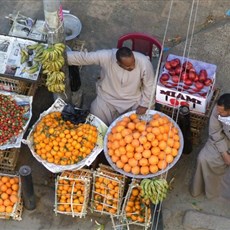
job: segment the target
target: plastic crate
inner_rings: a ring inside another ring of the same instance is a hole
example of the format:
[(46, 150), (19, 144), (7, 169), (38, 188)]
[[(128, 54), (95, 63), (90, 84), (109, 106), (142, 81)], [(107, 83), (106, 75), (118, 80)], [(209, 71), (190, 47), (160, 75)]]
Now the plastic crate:
[(98, 212), (102, 214), (112, 215), (116, 216), (120, 214), (121, 204), (122, 204), (125, 184), (126, 178), (125, 176), (118, 173), (111, 168), (112, 167), (106, 166), (101, 164), (98, 169), (94, 171), (93, 178), (93, 185), (91, 201), (91, 208), (93, 212)]
[(17, 162), (20, 151), (20, 149), (18, 148), (11, 148), (13, 149), (0, 150), (0, 170), (3, 171), (13, 171), (15, 169)]
[[(22, 220), (22, 218), (23, 204), (21, 196), (21, 180), (19, 175), (13, 174), (0, 173), (0, 180), (2, 177), (6, 177), (10, 179), (13, 178), (18, 178), (18, 189), (16, 190), (13, 189), (13, 186), (11, 189), (16, 192), (18, 199), (14, 205), (12, 211), (10, 212), (6, 210), (4, 211), (0, 211), (0, 219), (9, 219), (18, 220)], [(3, 193), (8, 193), (6, 192), (0, 191), (0, 193), (1, 197)], [(1, 187), (4, 184), (1, 179), (2, 184)], [(5, 182), (7, 186), (7, 182)], [(2, 207), (4, 204), (3, 202), (3, 204)], [(7, 199), (9, 199), (8, 197)]]
[[(216, 89), (213, 94), (212, 98), (205, 114), (190, 113), (190, 121), (192, 137), (192, 143), (194, 144), (198, 144), (200, 141), (200, 136), (204, 129), (204, 128), (207, 124), (213, 108), (220, 93), (220, 89)], [(178, 110), (171, 107), (165, 105), (161, 105), (159, 109), (160, 112), (162, 112), (171, 117), (176, 121), (178, 121), (177, 114), (178, 114)]]
[(0, 90), (1, 90), (18, 93), (19, 94), (31, 96), (34, 96), (35, 92), (37, 88), (37, 83), (32, 83), (20, 80), (14, 79), (9, 78), (0, 76)]
[(89, 200), (90, 192), (92, 177), (92, 171), (85, 169), (81, 169), (76, 171), (64, 171), (61, 175), (57, 177), (55, 189), (55, 206), (54, 210), (56, 214), (59, 213), (59, 214), (72, 215), (72, 217), (85, 217), (87, 213), (87, 209)]

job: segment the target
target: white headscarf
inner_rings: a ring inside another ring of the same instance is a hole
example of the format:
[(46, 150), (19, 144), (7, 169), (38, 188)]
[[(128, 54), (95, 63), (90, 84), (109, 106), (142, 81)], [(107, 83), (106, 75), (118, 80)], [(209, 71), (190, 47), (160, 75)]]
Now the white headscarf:
[(219, 121), (225, 124), (230, 126), (230, 116), (227, 117), (223, 117), (219, 115), (218, 118)]

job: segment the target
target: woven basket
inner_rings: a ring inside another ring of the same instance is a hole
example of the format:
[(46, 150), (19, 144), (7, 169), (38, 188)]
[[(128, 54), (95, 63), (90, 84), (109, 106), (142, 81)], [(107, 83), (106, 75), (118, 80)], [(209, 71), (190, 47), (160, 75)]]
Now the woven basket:
[(72, 215), (72, 217), (85, 217), (87, 213), (87, 209), (89, 200), (90, 192), (92, 177), (92, 173), (90, 170), (83, 169), (75, 171), (64, 171), (61, 175), (57, 177), (55, 189), (55, 206), (54, 210), (56, 214), (59, 213), (59, 214)]
[(15, 169), (17, 162), (20, 151), (20, 149), (18, 148), (10, 148), (12, 149), (0, 150), (0, 170), (3, 171), (13, 171)]
[(125, 176), (118, 173), (111, 168), (112, 167), (106, 166), (101, 164), (98, 169), (94, 171), (93, 178), (93, 185), (91, 201), (91, 208), (93, 212), (98, 212), (102, 214), (114, 215), (119, 215), (121, 207), (123, 197), (126, 178)]
[[(17, 177), (19, 180), (19, 185), (18, 189), (17, 194), (19, 198), (17, 202), (14, 204), (13, 209), (11, 213), (5, 212), (0, 212), (0, 219), (9, 219), (18, 220), (22, 220), (22, 218), (23, 204), (21, 196), (21, 181), (20, 176), (16, 175), (17, 174), (12, 174), (0, 173), (0, 177), (5, 176), (12, 178), (13, 178)], [(0, 195), (4, 192), (0, 191)]]
[[(136, 225), (141, 226), (145, 229), (148, 229), (151, 223), (151, 212), (149, 204), (147, 205), (143, 200), (140, 195), (140, 180), (133, 179), (131, 183), (129, 184), (129, 188), (125, 197), (124, 203), (123, 203), (121, 215), (123, 217), (120, 220), (121, 223), (125, 221), (128, 225)], [(137, 195), (136, 191), (139, 191), (139, 194)], [(135, 193), (134, 194), (134, 189), (135, 189)], [(133, 208), (133, 210), (130, 209)]]
[(24, 95), (33, 96), (34, 96), (35, 92), (37, 88), (37, 87), (36, 83), (31, 83), (20, 80), (8, 78), (0, 76), (0, 89), (6, 91), (13, 92)]

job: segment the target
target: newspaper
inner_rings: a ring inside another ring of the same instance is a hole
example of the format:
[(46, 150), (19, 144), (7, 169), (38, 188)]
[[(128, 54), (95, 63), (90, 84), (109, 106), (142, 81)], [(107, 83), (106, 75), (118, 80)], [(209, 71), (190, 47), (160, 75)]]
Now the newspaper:
[(42, 113), (39, 118), (38, 120), (33, 126), (26, 140), (23, 140), (23, 143), (27, 144), (33, 156), (50, 171), (53, 173), (56, 173), (61, 172), (67, 170), (77, 170), (82, 168), (82, 167), (91, 165), (92, 163), (100, 153), (103, 149), (103, 143), (104, 136), (108, 128), (100, 119), (95, 116), (91, 114), (87, 115), (86, 123), (89, 123), (97, 127), (98, 133), (98, 137), (96, 145), (92, 151), (90, 155), (89, 155), (81, 161), (75, 164), (71, 165), (64, 165), (66, 166), (59, 165), (52, 163), (50, 163), (40, 157), (36, 152), (34, 148), (33, 133), (34, 130), (36, 126), (44, 116), (52, 112), (57, 111), (61, 112), (66, 104), (62, 99), (58, 98), (50, 108)]
[[(36, 42), (19, 38), (1, 35), (0, 36), (0, 74), (10, 75), (8, 76), (14, 77), (36, 81), (38, 78), (41, 67), (41, 65), (40, 64), (38, 69), (35, 73), (31, 74), (30, 74), (24, 70), (29, 69), (29, 67), (26, 62), (21, 64), (20, 61), (21, 57), (20, 53), (21, 49), (26, 47), (28, 45), (36, 44)], [(33, 62), (33, 60), (34, 54), (30, 56), (31, 61)]]
[(17, 136), (12, 137), (5, 145), (1, 145), (0, 148), (0, 150), (3, 150), (11, 148), (20, 148), (23, 137), (24, 134), (28, 126), (32, 116), (32, 101), (33, 97), (31, 96), (26, 96), (17, 94), (10, 92), (0, 91), (0, 94), (9, 96), (10, 95), (16, 102), (19, 106), (23, 106), (25, 108), (25, 112), (23, 115), (26, 119), (26, 121), (23, 127), (23, 129), (21, 133)]

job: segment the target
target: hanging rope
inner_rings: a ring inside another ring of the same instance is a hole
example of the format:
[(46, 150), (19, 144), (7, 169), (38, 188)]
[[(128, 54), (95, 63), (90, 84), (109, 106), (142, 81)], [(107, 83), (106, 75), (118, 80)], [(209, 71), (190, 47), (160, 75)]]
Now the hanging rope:
[(164, 46), (167, 32), (170, 18), (171, 16), (172, 7), (174, 0), (171, 0), (170, 9), (169, 7), (169, 12), (168, 16), (165, 30), (162, 43), (162, 48), (160, 53), (158, 62), (156, 70), (154, 82), (151, 95), (150, 100), (149, 106), (148, 109), (149, 111), (152, 107), (154, 101), (155, 102), (154, 96), (155, 98), (156, 89), (158, 78), (160, 68), (161, 64), (161, 62), (163, 54)]
[[(172, 7), (173, 3), (173, 0), (171, 0), (171, 2), (165, 30), (162, 46), (162, 50), (161, 50), (157, 68), (156, 72), (155, 85), (154, 85), (151, 97), (149, 108), (150, 110), (151, 105), (154, 100), (153, 98), (154, 98), (156, 90), (156, 86), (159, 72), (161, 59), (162, 59), (163, 50), (166, 36), (168, 28), (169, 20), (171, 16)], [(184, 62), (187, 46), (188, 41), (189, 37), (189, 33), (191, 24), (193, 11), (195, 0), (193, 0), (191, 9), (190, 14), (189, 20), (186, 37), (185, 43), (182, 60), (182, 64)], [(154, 222), (156, 223), (155, 228), (155, 230), (157, 230), (159, 222), (160, 215), (160, 211), (162, 207), (162, 202), (160, 202), (158, 206), (156, 204), (155, 206), (153, 216), (154, 217), (156, 216), (156, 212), (158, 211), (156, 221), (154, 221), (152, 220), (151, 230), (153, 230), (154, 226)], [(199, 0), (197, 0), (196, 8), (194, 18), (192, 29), (189, 46), (188, 50), (187, 57), (189, 57), (190, 51), (192, 45), (192, 41), (194, 32), (195, 25), (197, 14), (199, 2)], [(171, 118), (173, 119), (175, 111), (175, 104), (174, 104)], [(162, 178), (167, 179), (168, 171), (164, 174), (166, 175), (161, 175)], [(176, 116), (176, 123), (178, 120), (179, 110), (178, 109)], [(180, 79), (181, 77), (181, 72), (179, 78)], [(178, 85), (177, 87), (177, 92), (178, 90)], [(157, 207), (159, 208), (157, 211)]]

